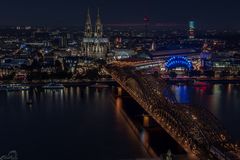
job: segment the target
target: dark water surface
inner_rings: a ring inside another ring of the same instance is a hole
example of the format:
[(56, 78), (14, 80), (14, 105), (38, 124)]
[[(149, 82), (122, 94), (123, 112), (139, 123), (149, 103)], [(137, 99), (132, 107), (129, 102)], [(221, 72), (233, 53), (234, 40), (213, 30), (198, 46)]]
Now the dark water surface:
[[(91, 88), (87, 87), (83, 88), (76, 87), (74, 88), (67, 88), (59, 92), (48, 91), (38, 92), (34, 91), (16, 92), (0, 92), (0, 156), (7, 153), (11, 150), (16, 150), (20, 160), (46, 160), (50, 159), (54, 160), (93, 159), (119, 159), (140, 158), (147, 157), (146, 152), (120, 113), (116, 111), (114, 93), (112, 88), (100, 89)], [(33, 105), (29, 107), (26, 103), (30, 96), (33, 100)]]
[(238, 141), (240, 140), (240, 85), (238, 84), (211, 84), (207, 86), (172, 86), (172, 89), (174, 92), (178, 101), (182, 103), (189, 103), (193, 104), (197, 106), (204, 106), (214, 114), (221, 122), (224, 126), (230, 133), (233, 138), (234, 139)]
[[(16, 150), (20, 160), (43, 160), (54, 159), (62, 160), (85, 159), (120, 159), (143, 158), (148, 157), (145, 150), (141, 144), (118, 108), (119, 105), (116, 96), (116, 88), (113, 87), (101, 89), (86, 87), (70, 87), (60, 91), (38, 91), (34, 90), (22, 92), (0, 92), (0, 156), (7, 153), (11, 150)], [(192, 103), (196, 105), (205, 106), (220, 120), (229, 131), (235, 140), (240, 140), (240, 85), (233, 84), (225, 85), (220, 85), (217, 84), (213, 85), (199, 87), (189, 86), (171, 86), (178, 100), (183, 103)], [(33, 106), (26, 105), (27, 99), (33, 99)]]

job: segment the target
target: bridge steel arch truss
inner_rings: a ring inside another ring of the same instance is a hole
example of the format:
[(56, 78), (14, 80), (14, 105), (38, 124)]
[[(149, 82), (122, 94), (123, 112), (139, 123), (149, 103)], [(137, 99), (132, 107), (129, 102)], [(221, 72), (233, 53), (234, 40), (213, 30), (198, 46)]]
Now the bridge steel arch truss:
[(230, 137), (226, 131), (213, 114), (203, 107), (194, 107), (180, 104), (176, 103), (176, 100), (171, 98), (166, 97), (163, 93), (167, 86), (167, 84), (163, 81), (160, 82), (155, 80), (152, 76), (143, 75), (141, 71), (137, 71), (134, 67), (130, 66), (115, 64), (109, 64), (105, 69), (109, 72), (113, 79), (117, 81), (121, 87), (125, 90), (131, 95), (133, 99), (137, 101), (152, 118), (173, 138), (189, 153), (191, 153), (200, 159), (240, 159), (239, 153), (239, 148), (233, 144)]

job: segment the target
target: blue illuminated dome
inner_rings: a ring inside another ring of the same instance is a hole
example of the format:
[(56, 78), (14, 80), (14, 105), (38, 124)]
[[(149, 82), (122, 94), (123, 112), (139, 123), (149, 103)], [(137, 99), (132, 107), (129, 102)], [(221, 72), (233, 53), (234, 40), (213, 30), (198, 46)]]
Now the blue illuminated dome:
[(168, 69), (172, 69), (180, 67), (190, 70), (194, 68), (193, 67), (192, 62), (187, 59), (187, 58), (180, 56), (174, 56), (170, 58), (169, 58), (165, 64), (165, 67)]

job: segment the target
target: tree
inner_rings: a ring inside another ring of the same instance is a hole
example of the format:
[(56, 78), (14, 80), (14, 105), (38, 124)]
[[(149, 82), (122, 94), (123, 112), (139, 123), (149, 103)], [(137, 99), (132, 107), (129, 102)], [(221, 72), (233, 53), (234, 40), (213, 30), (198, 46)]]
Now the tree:
[(63, 65), (61, 61), (60, 60), (56, 60), (55, 63), (55, 68), (57, 72), (59, 72), (63, 71)]
[(101, 66), (104, 65), (106, 65), (106, 61), (103, 59), (99, 59), (95, 61)]
[(31, 69), (40, 69), (41, 67), (41, 66), (38, 60), (34, 59), (31, 65)]
[(98, 72), (98, 70), (96, 69), (92, 69), (87, 71), (86, 78), (88, 78), (92, 80), (97, 79), (99, 77)]
[(55, 73), (54, 73), (50, 76), (53, 76), (50, 78), (57, 79), (66, 79), (67, 78), (68, 79), (72, 78), (73, 74), (70, 72), (64, 71), (60, 71)]
[(159, 77), (159, 73), (156, 71), (154, 71), (153, 75), (156, 79), (157, 78)]
[(225, 77), (230, 76), (230, 72), (228, 71), (224, 71), (226, 70), (222, 71), (221, 70), (220, 77)]
[(189, 77), (199, 77), (201, 75), (201, 71), (197, 70), (190, 70), (188, 73)]
[(215, 76), (215, 72), (212, 70), (206, 70), (205, 72), (204, 70), (204, 75), (210, 78)]
[(11, 74), (5, 75), (1, 78), (4, 80), (13, 80), (15, 76), (16, 72), (12, 71), (14, 72), (9, 73)]
[(238, 71), (237, 74), (237, 76), (240, 76), (240, 71)]
[(173, 78), (172, 79), (177, 77), (177, 74), (173, 71), (172, 71), (169, 73), (169, 77)]

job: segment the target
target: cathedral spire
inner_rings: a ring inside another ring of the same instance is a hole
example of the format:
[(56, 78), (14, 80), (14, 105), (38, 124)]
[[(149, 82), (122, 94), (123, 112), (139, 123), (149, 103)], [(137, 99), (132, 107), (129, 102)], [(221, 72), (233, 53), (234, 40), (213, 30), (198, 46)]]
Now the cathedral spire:
[(97, 16), (96, 24), (101, 24), (100, 11), (98, 7)]
[(100, 11), (98, 7), (97, 19), (96, 20), (95, 33), (95, 37), (102, 37), (103, 33), (103, 27), (100, 16)]
[(89, 8), (88, 8), (86, 21), (85, 25), (85, 29), (84, 36), (87, 37), (91, 37), (92, 35), (92, 26), (90, 12)]

